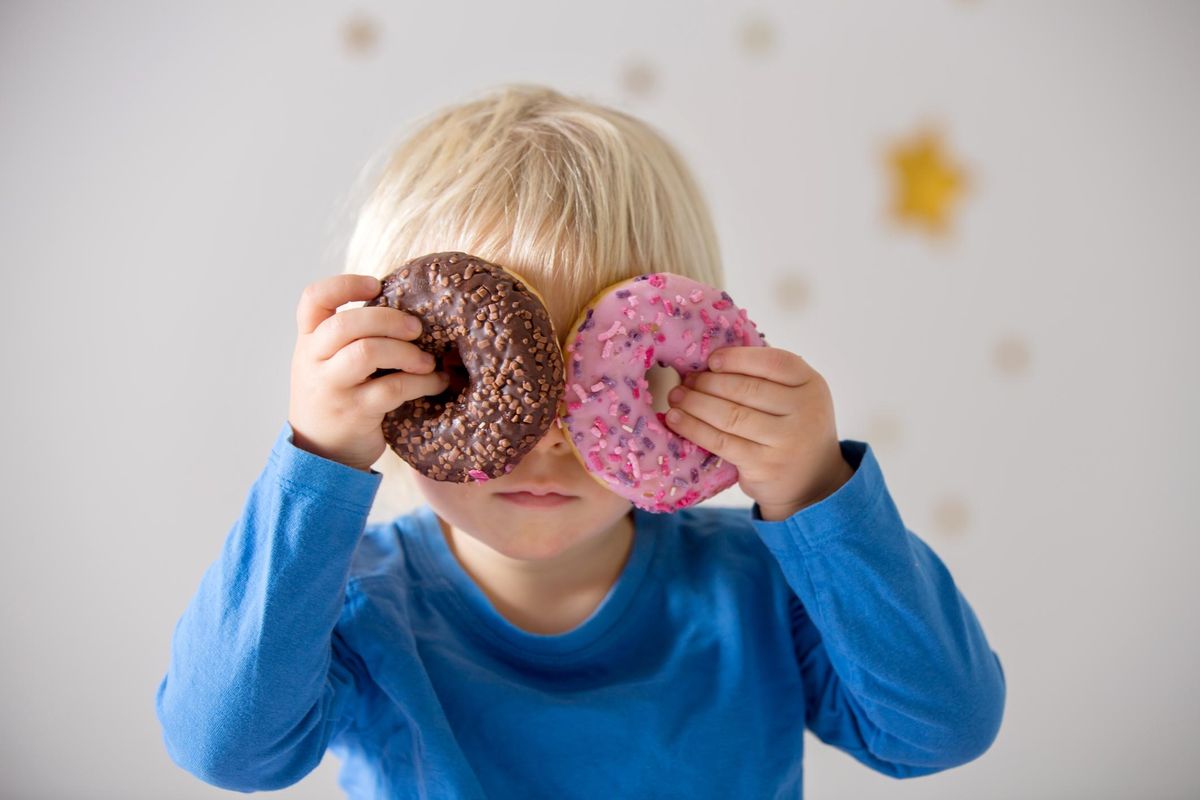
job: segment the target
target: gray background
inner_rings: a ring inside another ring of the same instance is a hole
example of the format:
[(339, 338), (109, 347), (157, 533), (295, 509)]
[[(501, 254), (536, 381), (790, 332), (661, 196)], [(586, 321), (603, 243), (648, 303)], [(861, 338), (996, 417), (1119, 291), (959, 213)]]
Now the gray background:
[[(805, 355), (832, 385), (841, 436), (871, 442), (905, 521), (945, 559), (1005, 664), (1009, 693), (1005, 724), (995, 745), (976, 763), (905, 783), (876, 774), (809, 736), (806, 789), (811, 798), (1187, 797), (1200, 791), (1192, 759), (1198, 714), (1196, 422), (1200, 143), (1200, 5), (1180, 3), (691, 3), (605, 2), (601, 4), (178, 3), (0, 3), (0, 245), (4, 260), (3, 556), (0, 560), (0, 780), (5, 798), (199, 798), (223, 795), (175, 767), (164, 751), (152, 704), (174, 624), (225, 537), (285, 418), (295, 303), (305, 283), (338, 271), (361, 168), (414, 117), (504, 81), (539, 81), (629, 110), (660, 127), (690, 160), (713, 207), (733, 294), (775, 343)], [(890, 218), (891, 177), (882, 154), (929, 122), (943, 127), (948, 155), (970, 178), (947, 237), (935, 238)], [(339, 797), (333, 757), (280, 797)], [(372, 514), (394, 513), (389, 493)], [(744, 503), (732, 490), (716, 502)]]

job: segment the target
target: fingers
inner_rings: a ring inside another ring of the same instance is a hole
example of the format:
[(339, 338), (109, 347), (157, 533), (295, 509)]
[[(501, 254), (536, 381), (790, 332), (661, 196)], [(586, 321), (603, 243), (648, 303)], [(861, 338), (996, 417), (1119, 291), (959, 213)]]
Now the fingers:
[(381, 288), (381, 282), (373, 276), (354, 274), (340, 274), (317, 281), (305, 287), (297, 307), (296, 317), (299, 334), (309, 334), (325, 320), (334, 315), (336, 309), (345, 304), (357, 300), (370, 300), (377, 296)]
[(728, 400), (769, 414), (782, 415), (790, 412), (797, 404), (792, 394), (794, 387), (787, 387), (775, 382), (734, 373), (718, 373), (704, 371), (691, 373), (684, 376), (683, 383), (685, 387)]
[(371, 414), (379, 416), (386, 414), (404, 403), (422, 396), (439, 394), (447, 388), (449, 380), (445, 373), (419, 374), (412, 374), (401, 372), (372, 379), (356, 390), (356, 399), (359, 407)]
[(667, 425), (676, 433), (708, 451), (736, 465), (752, 462), (763, 446), (727, 432), (722, 431), (679, 408), (672, 408), (667, 412), (666, 419)]
[(378, 369), (398, 369), (407, 373), (424, 374), (432, 372), (436, 366), (435, 358), (412, 343), (384, 337), (368, 337), (354, 340), (341, 349), (323, 364), (327, 379), (335, 385), (344, 387), (356, 385), (367, 379)]
[(765, 445), (774, 444), (781, 426), (779, 417), (706, 393), (678, 385), (669, 393), (668, 399), (672, 406), (685, 412), (692, 417), (718, 430), (755, 443)]
[(722, 347), (709, 356), (707, 367), (711, 372), (736, 373), (765, 379), (789, 386), (801, 386), (819, 376), (802, 357), (780, 348), (746, 346)]
[(311, 334), (308, 354), (315, 359), (326, 360), (356, 339), (378, 337), (412, 340), (420, 335), (422, 328), (420, 320), (411, 314), (386, 306), (351, 308), (333, 315), (321, 322)]

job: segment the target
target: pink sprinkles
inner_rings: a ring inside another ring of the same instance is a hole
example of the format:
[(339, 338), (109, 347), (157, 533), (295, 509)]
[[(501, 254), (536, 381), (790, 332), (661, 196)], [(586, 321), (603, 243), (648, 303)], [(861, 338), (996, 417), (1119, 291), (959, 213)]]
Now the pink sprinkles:
[(578, 327), (569, 348), (575, 383), (570, 383), (565, 404), (571, 415), (563, 420), (588, 469), (641, 508), (656, 512), (670, 512), (699, 502), (737, 481), (734, 467), (666, 427), (663, 413), (653, 412), (645, 374), (656, 362), (688, 373), (702, 364), (712, 349), (729, 343), (764, 344), (744, 309), (735, 309), (727, 293), (704, 287), (682, 276), (656, 273), (639, 277), (608, 297), (599, 300), (588, 312), (588, 321), (599, 324)]

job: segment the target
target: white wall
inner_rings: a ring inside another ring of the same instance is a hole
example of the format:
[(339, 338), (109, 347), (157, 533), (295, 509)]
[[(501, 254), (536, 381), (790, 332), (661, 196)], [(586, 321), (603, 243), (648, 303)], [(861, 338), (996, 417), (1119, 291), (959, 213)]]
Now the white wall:
[[(871, 441), (905, 521), (946, 560), (1004, 663), (1009, 689), (1006, 723), (991, 751), (969, 766), (905, 783), (882, 777), (810, 737), (806, 787), (811, 798), (1189, 797), (1200, 791), (1190, 760), (1199, 713), (1197, 604), (1197, 313), (1200, 284), (1199, 5), (1180, 3), (754, 3), (612, 3), (175, 4), (8, 2), (0, 6), (0, 252), (4, 260), (2, 472), (6, 512), (0, 574), (0, 795), (23, 798), (197, 798), (222, 796), (171, 764), (152, 709), (174, 623), (221, 544), (285, 417), (296, 298), (305, 283), (338, 271), (351, 191), (365, 161), (416, 116), (502, 81), (539, 81), (628, 109), (664, 129), (691, 161), (714, 207), (733, 293), (775, 343), (804, 354), (832, 385), (841, 436)], [(939, 122), (972, 183), (943, 242), (891, 223), (883, 150), (928, 120)], [(339, 797), (333, 757), (281, 797)], [(376, 21), (379, 40), (363, 53), (347, 48), (342, 27), (358, 11)], [(806, 292), (807, 302), (777, 303), (781, 279)], [(759, 18), (771, 42), (748, 47), (743, 30)], [(636, 64), (653, 88), (639, 93), (628, 71)]]

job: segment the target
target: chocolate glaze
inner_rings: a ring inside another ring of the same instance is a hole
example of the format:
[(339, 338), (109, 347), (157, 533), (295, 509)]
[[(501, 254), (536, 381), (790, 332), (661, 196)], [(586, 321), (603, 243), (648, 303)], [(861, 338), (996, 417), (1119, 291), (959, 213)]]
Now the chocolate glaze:
[[(413, 343), (434, 356), (452, 375), (451, 387), (439, 395), (418, 397), (389, 412), (383, 420), (383, 433), (391, 449), (422, 474), (434, 480), (461, 483), (484, 480), (505, 474), (538, 443), (555, 419), (565, 379), (563, 361), (548, 311), (536, 293), (512, 272), (460, 251), (422, 255), (384, 277), (380, 294), (365, 305), (396, 307), (421, 319), (424, 330)], [(455, 381), (457, 362), (466, 375)], [(379, 369), (372, 377), (399, 371)]]

